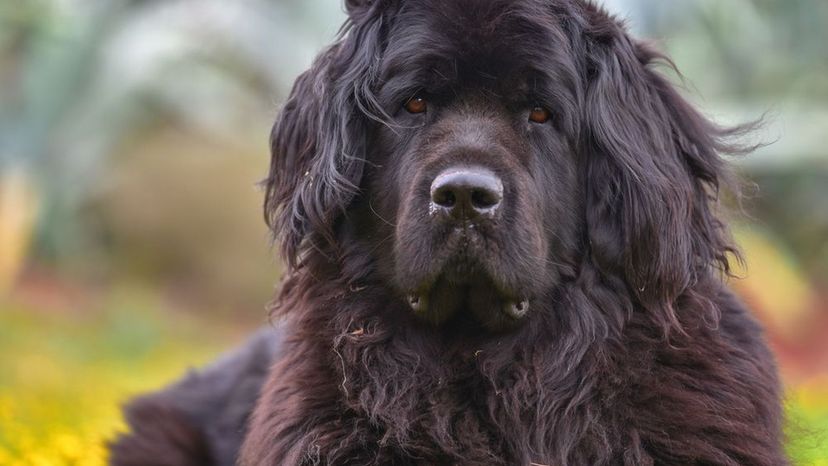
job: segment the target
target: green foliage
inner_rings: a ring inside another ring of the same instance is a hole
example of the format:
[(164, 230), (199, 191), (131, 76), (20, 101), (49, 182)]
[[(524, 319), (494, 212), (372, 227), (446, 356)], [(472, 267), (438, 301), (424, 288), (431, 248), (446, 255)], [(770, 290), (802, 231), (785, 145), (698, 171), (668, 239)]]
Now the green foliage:
[(819, 387), (813, 387), (822, 394), (816, 398), (807, 394), (808, 390), (801, 389), (790, 394), (791, 399), (788, 404), (788, 426), (786, 430), (788, 441), (788, 452), (795, 466), (828, 466), (828, 404), (825, 397), (828, 392), (828, 378), (826, 378)]

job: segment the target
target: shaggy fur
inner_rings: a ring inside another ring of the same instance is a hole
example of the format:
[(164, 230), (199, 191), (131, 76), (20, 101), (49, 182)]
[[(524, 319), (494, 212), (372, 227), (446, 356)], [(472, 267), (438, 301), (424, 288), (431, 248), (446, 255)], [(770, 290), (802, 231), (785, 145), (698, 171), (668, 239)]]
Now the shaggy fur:
[[(717, 211), (720, 191), (732, 185), (720, 154), (748, 152), (730, 141), (750, 128), (721, 129), (696, 112), (653, 67), (664, 57), (629, 37), (622, 25), (593, 4), (582, 0), (351, 0), (346, 3), (350, 17), (340, 37), (297, 82), (272, 132), (272, 167), (267, 181), (266, 218), (278, 236), (290, 269), (273, 313), (283, 319), (284, 340), (258, 399), (238, 463), (245, 466), (263, 465), (784, 465), (779, 390), (774, 363), (758, 325), (722, 282), (736, 253)], [(503, 182), (502, 200), (490, 216), (459, 221), (440, 215), (428, 191), (439, 174), (462, 167), (483, 167)], [(213, 417), (185, 417), (196, 430), (185, 442), (191, 450), (211, 442), (203, 433), (225, 418), (217, 411)], [(426, 112), (408, 112), (405, 104), (414, 97), (428, 103)], [(551, 120), (530, 121), (533, 108), (548, 109)], [(147, 431), (146, 418), (133, 421), (138, 436)], [(184, 402), (175, 390), (170, 405)], [(526, 314), (513, 314), (517, 302)]]

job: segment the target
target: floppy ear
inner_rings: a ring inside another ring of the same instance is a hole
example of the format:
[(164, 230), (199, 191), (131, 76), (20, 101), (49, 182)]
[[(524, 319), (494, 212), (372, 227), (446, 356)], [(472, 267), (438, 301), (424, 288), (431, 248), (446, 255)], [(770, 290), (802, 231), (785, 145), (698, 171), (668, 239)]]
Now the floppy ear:
[[(376, 58), (379, 54), (381, 21), (377, 20), (379, 13), (346, 23), (339, 41), (320, 55), (310, 69), (298, 78), (272, 130), (271, 137), (271, 164), (269, 174), (265, 181), (265, 219), (281, 243), (281, 252), (289, 267), (294, 268), (305, 249), (314, 248), (325, 254), (331, 253), (335, 242), (335, 224), (357, 192), (363, 172), (366, 134), (366, 116), (378, 107), (371, 91), (376, 74)], [(356, 9), (361, 2), (349, 1), (347, 7)]]
[(604, 273), (622, 277), (632, 295), (646, 308), (667, 310), (665, 326), (678, 324), (671, 305), (679, 296), (715, 267), (728, 271), (727, 253), (734, 251), (724, 224), (716, 216), (715, 208), (721, 184), (728, 182), (727, 168), (718, 153), (740, 153), (740, 148), (728, 144), (727, 139), (745, 129), (724, 130), (708, 121), (680, 96), (670, 83), (649, 66), (663, 57), (629, 38), (621, 25), (607, 15), (595, 13), (587, 35), (586, 94), (583, 140), (586, 149), (587, 223), (593, 261)]

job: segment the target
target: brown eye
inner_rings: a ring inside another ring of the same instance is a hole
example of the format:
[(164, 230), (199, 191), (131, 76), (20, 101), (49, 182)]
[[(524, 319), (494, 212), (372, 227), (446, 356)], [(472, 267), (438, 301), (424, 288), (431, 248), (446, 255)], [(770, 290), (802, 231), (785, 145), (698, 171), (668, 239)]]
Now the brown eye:
[(426, 100), (420, 97), (414, 97), (405, 102), (405, 109), (410, 113), (415, 114), (424, 113), (427, 109), (427, 104)]
[(529, 120), (535, 123), (543, 124), (550, 120), (550, 112), (546, 109), (542, 107), (534, 107), (531, 112), (529, 116)]

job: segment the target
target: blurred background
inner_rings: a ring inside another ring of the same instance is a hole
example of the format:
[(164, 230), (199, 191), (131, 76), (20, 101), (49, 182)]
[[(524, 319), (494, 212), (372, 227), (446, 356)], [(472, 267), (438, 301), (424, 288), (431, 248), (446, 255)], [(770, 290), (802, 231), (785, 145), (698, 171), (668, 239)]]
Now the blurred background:
[[(105, 461), (104, 441), (124, 428), (117, 406), (133, 394), (168, 383), (186, 368), (203, 364), (267, 321), (265, 307), (281, 272), (260, 213), (262, 194), (255, 184), (266, 172), (268, 127), (295, 77), (334, 36), (344, 17), (339, 0), (33, 0), (0, 2), (0, 465), (102, 465)], [(685, 78), (676, 82), (711, 116), (723, 124), (751, 120), (767, 113), (767, 124), (754, 140), (774, 143), (736, 163), (741, 176), (751, 181), (744, 213), (736, 218), (735, 233), (747, 256), (747, 266), (732, 283), (765, 324), (781, 366), (787, 392), (789, 450), (798, 465), (828, 465), (828, 99), (828, 3), (823, 0), (605, 0), (606, 6), (628, 20), (632, 30), (670, 52)]]

